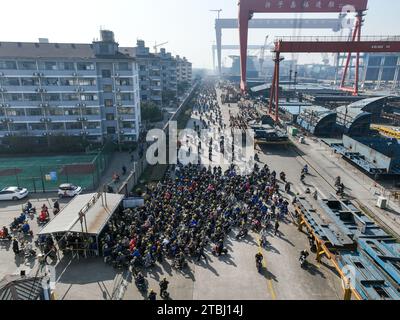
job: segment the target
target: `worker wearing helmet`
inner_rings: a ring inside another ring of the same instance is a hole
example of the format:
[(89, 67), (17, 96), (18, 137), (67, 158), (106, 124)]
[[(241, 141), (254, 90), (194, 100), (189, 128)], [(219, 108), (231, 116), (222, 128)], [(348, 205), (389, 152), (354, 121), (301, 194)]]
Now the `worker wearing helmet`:
[(155, 293), (153, 289), (151, 289), (149, 294), (148, 296), (148, 300), (150, 300), (155, 301), (156, 299), (157, 294)]

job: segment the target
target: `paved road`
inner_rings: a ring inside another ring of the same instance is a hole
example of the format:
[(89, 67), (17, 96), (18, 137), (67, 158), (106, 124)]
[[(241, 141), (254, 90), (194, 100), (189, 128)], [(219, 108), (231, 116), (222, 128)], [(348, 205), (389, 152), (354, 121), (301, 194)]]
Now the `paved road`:
[[(218, 258), (207, 252), (208, 262), (190, 263), (190, 272), (183, 274), (171, 268), (168, 262), (148, 273), (149, 288), (159, 290), (158, 282), (165, 276), (170, 282), (169, 291), (173, 299), (179, 299), (190, 300), (195, 299), (214, 300), (227, 299), (282, 300), (288, 300), (305, 299), (309, 300), (326, 299), (342, 299), (342, 293), (340, 279), (324, 259), (321, 265), (313, 261), (313, 255), (309, 258), (311, 263), (310, 268), (304, 270), (300, 268), (298, 260), (300, 251), (309, 247), (306, 235), (298, 231), (296, 225), (289, 219), (281, 223), (280, 232), (275, 236), (271, 234), (268, 238), (270, 244), (267, 249), (260, 248), (258, 244), (258, 237), (255, 233), (245, 241), (236, 241), (232, 234), (228, 242), (229, 256)], [(285, 170), (290, 180), (296, 183), (302, 166), (302, 159), (290, 148), (274, 146), (270, 148), (264, 148), (260, 156), (261, 163), (266, 163), (278, 172)], [(129, 283), (123, 299), (143, 299), (143, 295), (139, 292), (134, 284)], [(261, 250), (265, 258), (263, 272), (259, 274), (256, 268), (254, 258), (255, 254)], [(237, 106), (231, 103), (231, 109), (226, 105), (222, 105), (222, 112), (225, 123), (229, 124), (229, 109), (234, 113), (238, 111)], [(193, 121), (198, 122), (198, 117), (194, 115), (188, 123), (188, 128), (193, 128)], [(300, 186), (295, 186), (298, 193), (303, 191)], [(218, 155), (214, 149), (213, 158)]]

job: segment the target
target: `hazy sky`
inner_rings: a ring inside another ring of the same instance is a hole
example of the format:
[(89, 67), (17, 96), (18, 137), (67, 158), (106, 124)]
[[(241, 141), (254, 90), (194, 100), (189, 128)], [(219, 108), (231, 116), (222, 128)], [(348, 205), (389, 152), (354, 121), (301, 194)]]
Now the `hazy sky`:
[[(52, 42), (68, 42), (87, 43), (98, 37), (100, 26), (114, 31), (118, 42), (123, 46), (135, 46), (137, 39), (142, 39), (146, 41), (147, 46), (153, 47), (155, 40), (159, 43), (169, 41), (165, 48), (173, 53), (185, 56), (194, 63), (194, 67), (212, 67), (211, 45), (215, 42), (214, 20), (217, 14), (208, 10), (213, 9), (222, 9), (221, 18), (237, 18), (237, 0), (63, 0), (1, 0), (2, 12), (0, 23), (0, 41), (36, 41), (40, 37), (48, 38)], [(369, 10), (366, 17), (364, 35), (389, 35), (400, 34), (400, 24), (399, 20), (400, 6), (400, 0), (369, 0)], [(265, 35), (269, 34), (271, 40), (276, 35), (313, 35), (317, 32), (321, 35), (333, 35), (333, 32), (320, 30), (295, 32), (291, 30), (250, 30), (249, 39), (249, 44), (264, 44)], [(223, 35), (223, 44), (238, 44), (238, 32), (234, 30), (224, 30)], [(255, 14), (254, 18), (296, 17), (292, 15)], [(335, 17), (338, 15), (306, 14), (302, 17)]]

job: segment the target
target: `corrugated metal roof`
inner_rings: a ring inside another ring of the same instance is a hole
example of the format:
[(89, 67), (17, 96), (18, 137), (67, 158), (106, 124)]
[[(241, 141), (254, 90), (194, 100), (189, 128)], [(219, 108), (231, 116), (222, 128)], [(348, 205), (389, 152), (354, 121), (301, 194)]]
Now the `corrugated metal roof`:
[(378, 97), (368, 98), (357, 101), (349, 105), (348, 104), (348, 108), (363, 108), (373, 103), (377, 102), (381, 100), (384, 100), (390, 97), (391, 96), (380, 96)]
[[(82, 232), (82, 227), (79, 218), (79, 213), (83, 208), (88, 207), (85, 217), (86, 215), (87, 232), (84, 224), (84, 229), (84, 233), (93, 234), (99, 234), (107, 222), (123, 200), (124, 196), (119, 194), (109, 194), (111, 193), (103, 194), (105, 199), (107, 199), (107, 207), (103, 207), (101, 197), (97, 198), (97, 193), (81, 195), (76, 197), (54, 218), (39, 232), (40, 235), (67, 232), (75, 232), (79, 233)], [(91, 206), (87, 206), (93, 200), (91, 199), (97, 199)]]
[(8, 275), (1, 280), (0, 285), (0, 300), (38, 300), (42, 291), (42, 281), (43, 277), (22, 277), (19, 275)]

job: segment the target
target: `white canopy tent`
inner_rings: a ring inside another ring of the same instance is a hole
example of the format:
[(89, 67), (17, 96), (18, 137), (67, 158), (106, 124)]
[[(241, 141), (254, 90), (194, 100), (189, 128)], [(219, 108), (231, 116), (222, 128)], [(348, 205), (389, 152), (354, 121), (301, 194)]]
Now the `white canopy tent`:
[(105, 193), (93, 193), (91, 194), (79, 195), (76, 197), (39, 232), (39, 235), (57, 234), (66, 232), (83, 233), (98, 236), (104, 227), (121, 203), (125, 195)]

